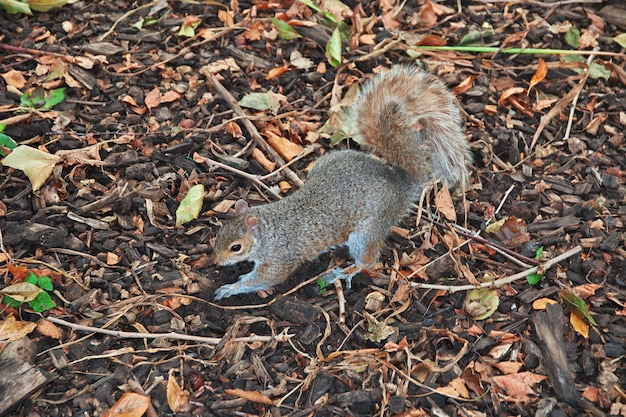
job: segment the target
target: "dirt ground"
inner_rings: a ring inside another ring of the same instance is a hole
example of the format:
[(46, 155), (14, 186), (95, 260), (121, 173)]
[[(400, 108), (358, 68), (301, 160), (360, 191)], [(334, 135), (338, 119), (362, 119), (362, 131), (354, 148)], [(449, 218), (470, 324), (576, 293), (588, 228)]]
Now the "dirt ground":
[[(0, 13), (0, 117), (4, 135), (35, 150), (18, 161), (31, 167), (30, 176), (5, 161), (0, 167), (0, 289), (22, 282), (30, 271), (38, 278), (36, 292), (49, 294), (52, 306), (0, 304), (0, 398), (6, 396), (0, 415), (23, 416), (438, 416), (626, 416), (626, 141), (626, 7), (622, 1), (356, 1), (316, 3), (285, 1), (171, 2), (80, 1), (34, 15)], [(335, 265), (351, 263), (340, 247), (305, 265), (272, 291), (236, 296), (213, 303), (214, 290), (251, 268), (247, 264), (218, 268), (211, 263), (213, 237), (231, 216), (237, 198), (261, 205), (297, 191), (311, 165), (322, 153), (358, 145), (341, 136), (341, 107), (350, 103), (351, 92), (370, 76), (399, 63), (420, 65), (443, 80), (457, 95), (474, 159), (467, 192), (453, 192), (450, 204), (430, 194), (421, 215), (408, 214), (388, 240), (376, 270), (357, 275), (350, 289), (336, 285), (321, 289), (316, 277)], [(179, 226), (177, 211), (192, 185), (204, 186), (199, 216)], [(456, 223), (437, 219), (447, 209), (456, 211)]]

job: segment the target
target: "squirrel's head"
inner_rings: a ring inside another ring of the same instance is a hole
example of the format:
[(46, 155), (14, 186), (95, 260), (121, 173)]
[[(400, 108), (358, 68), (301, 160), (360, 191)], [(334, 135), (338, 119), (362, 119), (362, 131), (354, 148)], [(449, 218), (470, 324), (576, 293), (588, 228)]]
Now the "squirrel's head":
[(218, 265), (232, 265), (244, 261), (250, 261), (254, 254), (259, 235), (259, 227), (257, 217), (253, 214), (249, 213), (249, 208), (247, 203), (239, 199), (235, 205), (235, 212), (237, 217), (223, 226), (217, 235), (215, 242), (213, 256), (213, 262)]

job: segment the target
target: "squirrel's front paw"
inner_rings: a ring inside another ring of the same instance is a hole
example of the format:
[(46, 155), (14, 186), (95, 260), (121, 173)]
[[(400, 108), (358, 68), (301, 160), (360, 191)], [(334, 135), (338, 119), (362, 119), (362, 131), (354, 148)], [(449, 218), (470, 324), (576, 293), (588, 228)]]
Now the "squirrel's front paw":
[(220, 300), (224, 298), (228, 298), (241, 292), (238, 287), (236, 283), (234, 284), (228, 284), (218, 288), (214, 295), (214, 301), (216, 301)]

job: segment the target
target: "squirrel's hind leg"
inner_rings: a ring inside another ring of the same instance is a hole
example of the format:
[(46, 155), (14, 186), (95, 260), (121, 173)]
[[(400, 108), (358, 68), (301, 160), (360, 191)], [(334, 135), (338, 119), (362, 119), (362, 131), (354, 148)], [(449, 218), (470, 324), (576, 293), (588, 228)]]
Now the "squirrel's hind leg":
[(372, 240), (367, 234), (357, 231), (350, 233), (346, 242), (350, 254), (354, 260), (354, 266), (349, 267), (344, 269), (340, 268), (336, 268), (330, 271), (323, 277), (325, 282), (329, 284), (333, 283), (339, 279), (343, 279), (346, 283), (347, 288), (351, 288), (351, 284), (352, 278), (358, 274), (361, 270), (370, 268), (376, 261), (383, 242), (376, 240)]

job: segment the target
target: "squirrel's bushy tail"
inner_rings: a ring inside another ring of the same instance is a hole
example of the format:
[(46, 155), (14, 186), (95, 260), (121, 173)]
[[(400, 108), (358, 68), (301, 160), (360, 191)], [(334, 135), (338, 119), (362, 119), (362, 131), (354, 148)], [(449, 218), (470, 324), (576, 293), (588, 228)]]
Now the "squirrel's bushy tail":
[(373, 153), (391, 164), (401, 167), (414, 179), (416, 185), (421, 188), (433, 180), (437, 180), (449, 186), (465, 181), (468, 177), (468, 165), (471, 161), (469, 145), (463, 134), (461, 116), (453, 95), (445, 85), (438, 78), (415, 67), (409, 66), (398, 66), (391, 70), (378, 75), (364, 85), (352, 107), (351, 116), (351, 129), (356, 141), (372, 149)]

